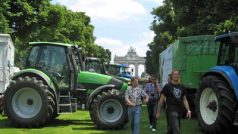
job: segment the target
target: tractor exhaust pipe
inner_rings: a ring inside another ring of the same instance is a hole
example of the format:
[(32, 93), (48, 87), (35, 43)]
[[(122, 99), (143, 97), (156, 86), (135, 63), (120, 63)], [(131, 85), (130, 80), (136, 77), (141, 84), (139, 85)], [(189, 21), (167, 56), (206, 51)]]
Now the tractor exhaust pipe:
[(1, 93), (0, 95), (0, 114), (3, 115), (4, 115), (3, 108), (3, 99), (4, 97)]

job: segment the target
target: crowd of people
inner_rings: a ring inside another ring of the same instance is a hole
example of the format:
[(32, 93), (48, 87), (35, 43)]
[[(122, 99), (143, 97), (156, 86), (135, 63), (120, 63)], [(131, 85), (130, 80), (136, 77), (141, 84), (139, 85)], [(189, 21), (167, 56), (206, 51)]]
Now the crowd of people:
[(148, 125), (151, 129), (152, 132), (158, 132), (156, 124), (158, 119), (160, 118), (160, 113), (162, 108), (166, 108), (165, 109), (167, 124), (167, 134), (180, 134), (180, 122), (182, 114), (186, 111), (186, 116), (189, 120), (191, 117), (191, 113), (188, 102), (186, 96), (186, 89), (180, 82), (180, 75), (178, 70), (173, 70), (169, 75), (168, 83), (162, 87), (158, 79), (155, 75), (151, 75), (147, 83), (145, 84), (143, 89), (138, 87), (138, 78), (135, 77), (131, 79), (131, 84), (126, 91), (125, 96), (125, 100), (128, 106), (128, 115), (132, 132), (132, 134), (139, 134), (140, 126), (141, 110), (141, 106), (144, 102), (147, 106), (149, 125)]

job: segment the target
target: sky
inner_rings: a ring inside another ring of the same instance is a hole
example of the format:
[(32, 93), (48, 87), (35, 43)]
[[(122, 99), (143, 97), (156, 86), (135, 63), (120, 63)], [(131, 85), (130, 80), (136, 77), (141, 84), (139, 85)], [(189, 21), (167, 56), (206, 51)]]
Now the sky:
[(74, 11), (78, 11), (85, 12), (89, 17), (90, 15), (92, 25), (95, 27), (94, 31), (94, 35), (96, 39), (95, 43), (102, 46), (106, 49), (109, 49), (112, 53), (113, 58), (115, 54), (118, 56), (125, 56), (130, 46), (136, 49), (137, 54), (140, 56), (145, 56), (148, 49), (147, 44), (153, 40), (154, 34), (149, 28), (153, 20), (153, 16), (151, 14), (152, 9), (161, 5), (162, 0), (53, 0), (52, 3), (58, 3), (65, 6), (69, 9)]
[(69, 9), (73, 11), (77, 11), (84, 12), (91, 18), (91, 24), (94, 25), (94, 35), (96, 38), (95, 43), (101, 46), (106, 49), (109, 49), (112, 53), (112, 61), (115, 55), (120, 56), (125, 56), (129, 48), (134, 47), (138, 55), (145, 57), (146, 55), (146, 51), (149, 50), (147, 44), (153, 40), (154, 35), (153, 31), (150, 30), (150, 26), (153, 20), (153, 15), (151, 15), (152, 9), (160, 6), (163, 0), (52, 0), (52, 4), (58, 3), (65, 6)]

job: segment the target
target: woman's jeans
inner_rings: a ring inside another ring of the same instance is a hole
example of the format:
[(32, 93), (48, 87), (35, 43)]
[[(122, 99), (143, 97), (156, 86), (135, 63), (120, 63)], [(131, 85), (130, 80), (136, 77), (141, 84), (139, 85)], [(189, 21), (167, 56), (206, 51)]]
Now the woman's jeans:
[(141, 105), (138, 105), (134, 107), (128, 107), (128, 116), (130, 121), (130, 125), (132, 130), (132, 134), (139, 134), (140, 127), (140, 123), (141, 109)]

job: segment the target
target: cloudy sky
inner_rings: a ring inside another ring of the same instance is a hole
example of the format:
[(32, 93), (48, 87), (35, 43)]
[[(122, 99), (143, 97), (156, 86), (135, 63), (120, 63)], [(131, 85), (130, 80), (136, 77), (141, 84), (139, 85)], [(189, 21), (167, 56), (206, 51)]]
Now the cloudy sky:
[(151, 14), (152, 9), (161, 5), (162, 0), (52, 0), (52, 3), (58, 3), (65, 6), (69, 9), (74, 11), (78, 11), (85, 12), (89, 17), (90, 15), (92, 26), (93, 24), (95, 28), (94, 32), (94, 36), (96, 36), (96, 44), (103, 46), (105, 49), (109, 49), (112, 53), (112, 59), (115, 55), (120, 56), (124, 56), (127, 52), (130, 47), (131, 46), (136, 49), (137, 54), (140, 56), (145, 56), (148, 49), (147, 44), (151, 42), (154, 36), (154, 34), (149, 28), (153, 18)]

